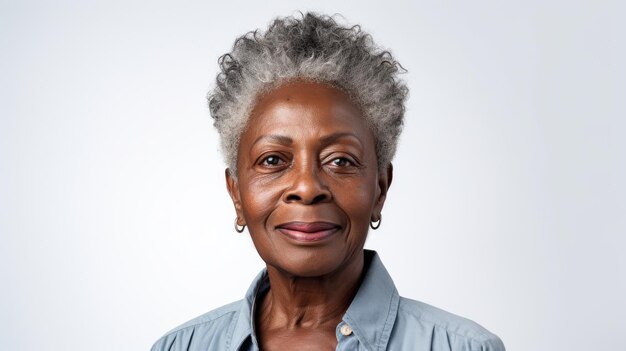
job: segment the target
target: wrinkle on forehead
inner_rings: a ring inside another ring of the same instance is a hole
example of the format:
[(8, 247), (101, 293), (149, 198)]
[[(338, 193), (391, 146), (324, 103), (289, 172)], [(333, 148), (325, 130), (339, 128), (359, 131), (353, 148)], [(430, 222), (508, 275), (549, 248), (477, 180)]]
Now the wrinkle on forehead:
[[(295, 80), (284, 84), (260, 96), (250, 113), (250, 118), (257, 116), (262, 115), (264, 111), (272, 106), (279, 111), (284, 105), (293, 108), (298, 105), (303, 107), (312, 104), (320, 106), (327, 106), (333, 108), (326, 113), (342, 114), (349, 111), (364, 116), (357, 104), (353, 102), (349, 95), (340, 89), (331, 85), (317, 82), (309, 81)], [(331, 101), (338, 102), (342, 104), (332, 104)], [(306, 89), (306, 94), (300, 93)], [(334, 111), (337, 109), (346, 111)]]

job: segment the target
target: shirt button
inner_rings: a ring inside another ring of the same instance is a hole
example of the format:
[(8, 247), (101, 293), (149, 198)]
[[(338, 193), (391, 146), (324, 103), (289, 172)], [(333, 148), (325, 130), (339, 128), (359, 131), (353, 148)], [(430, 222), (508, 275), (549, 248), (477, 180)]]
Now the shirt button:
[(351, 335), (353, 331), (351, 327), (349, 325), (345, 324), (341, 326), (340, 331), (342, 335), (347, 336)]

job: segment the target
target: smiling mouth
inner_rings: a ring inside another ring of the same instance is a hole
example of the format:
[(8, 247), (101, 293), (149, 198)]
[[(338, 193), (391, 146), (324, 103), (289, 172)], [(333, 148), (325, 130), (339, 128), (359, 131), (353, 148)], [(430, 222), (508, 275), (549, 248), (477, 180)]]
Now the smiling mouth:
[(323, 240), (338, 232), (341, 227), (337, 224), (326, 222), (291, 222), (277, 226), (277, 230), (293, 240), (303, 242), (315, 242)]

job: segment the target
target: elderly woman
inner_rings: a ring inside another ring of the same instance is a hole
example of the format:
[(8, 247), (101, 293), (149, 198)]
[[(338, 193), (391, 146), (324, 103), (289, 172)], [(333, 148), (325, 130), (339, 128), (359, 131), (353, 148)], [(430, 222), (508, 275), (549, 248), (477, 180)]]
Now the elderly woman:
[(221, 57), (216, 89), (209, 96), (210, 111), (220, 135), (227, 165), (226, 183), (236, 211), (235, 230), (242, 233), (246, 226), (253, 242), (266, 267), (252, 283), (244, 299), (209, 312), (173, 330), (157, 341), (152, 350), (489, 350), (504, 350), (502, 342), (494, 335), (475, 323), (420, 302), (400, 297), (391, 278), (376, 253), (363, 249), (369, 228), (376, 229), (381, 225), (383, 207), (392, 178), (392, 159), (402, 125), (407, 88), (396, 76), (402, 66), (387, 52), (379, 51), (369, 36), (357, 27), (342, 27), (331, 18), (308, 13), (300, 18), (276, 19), (265, 33), (254, 31), (236, 40), (232, 52)]

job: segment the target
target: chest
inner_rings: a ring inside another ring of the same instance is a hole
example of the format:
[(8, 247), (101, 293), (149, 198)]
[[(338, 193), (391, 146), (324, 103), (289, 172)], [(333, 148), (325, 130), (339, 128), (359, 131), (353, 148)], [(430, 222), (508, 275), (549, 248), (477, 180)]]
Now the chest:
[(303, 330), (279, 330), (260, 333), (259, 338), (260, 349), (264, 351), (295, 350), (310, 351), (308, 350), (331, 351), (336, 350), (337, 342), (334, 331), (327, 328), (319, 328), (321, 329)]
[(342, 323), (335, 327), (331, 326), (312, 329), (284, 330), (273, 330), (259, 331), (257, 338), (261, 351), (287, 350), (316, 351), (356, 351), (361, 350), (359, 341), (348, 326)]

